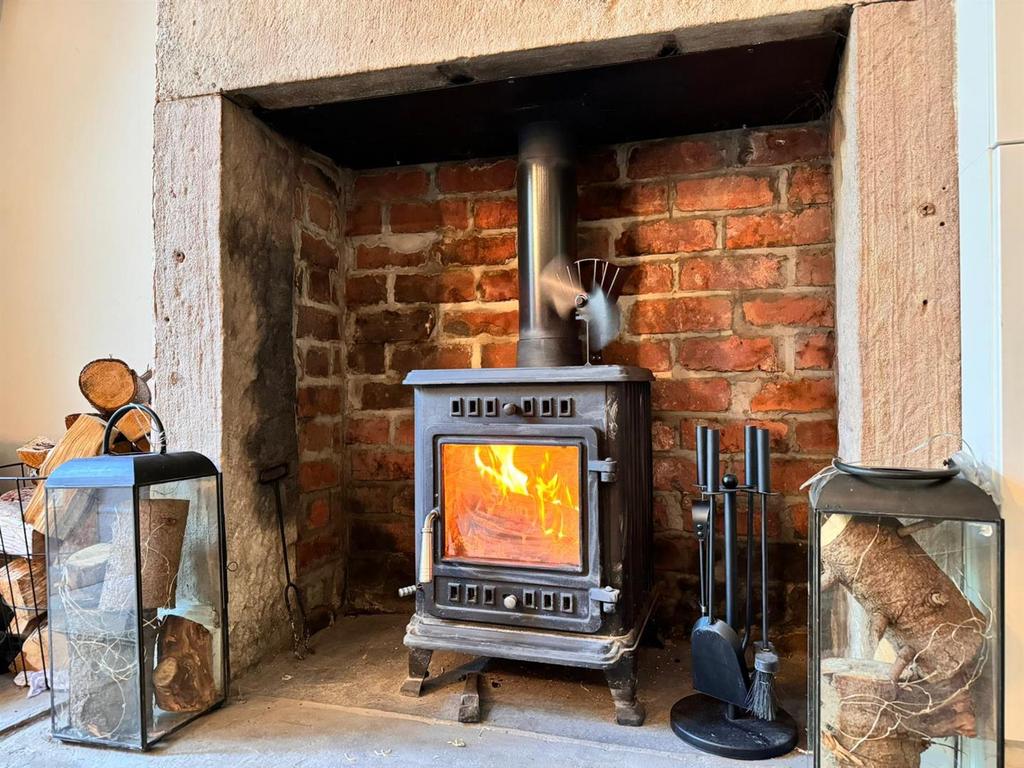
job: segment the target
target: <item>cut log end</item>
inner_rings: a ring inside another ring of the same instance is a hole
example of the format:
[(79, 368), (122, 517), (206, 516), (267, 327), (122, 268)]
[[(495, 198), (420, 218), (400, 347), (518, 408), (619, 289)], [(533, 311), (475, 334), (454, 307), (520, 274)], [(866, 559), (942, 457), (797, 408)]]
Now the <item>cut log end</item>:
[(148, 397), (149, 389), (136, 373), (124, 361), (113, 358), (92, 360), (82, 370), (79, 377), (79, 388), (86, 400), (102, 413), (108, 414), (129, 403), (136, 402), (140, 395), (144, 398)]

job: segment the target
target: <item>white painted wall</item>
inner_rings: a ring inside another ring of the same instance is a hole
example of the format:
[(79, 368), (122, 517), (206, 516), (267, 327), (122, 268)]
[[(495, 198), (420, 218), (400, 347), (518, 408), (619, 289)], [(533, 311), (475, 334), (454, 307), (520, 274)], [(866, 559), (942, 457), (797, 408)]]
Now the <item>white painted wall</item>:
[(1003, 502), (1002, 512), (1006, 523), (1006, 739), (1024, 741), (1024, 736), (1024, 643), (1024, 383), (1024, 135), (1024, 72), (1017, 48), (1024, 37), (1024, 4), (1018, 0), (957, 0), (958, 98), (961, 234), (961, 286), (963, 390), (963, 434), (979, 456), (999, 474)]
[(122, 358), (141, 372), (152, 358), (152, 116), (155, 88), (155, 4), (141, 0), (0, 0), (0, 345), (0, 461), (13, 456), (13, 448), (40, 433), (56, 438), (62, 434), (64, 414), (88, 409), (77, 389), (77, 373), (88, 359), (109, 354)]

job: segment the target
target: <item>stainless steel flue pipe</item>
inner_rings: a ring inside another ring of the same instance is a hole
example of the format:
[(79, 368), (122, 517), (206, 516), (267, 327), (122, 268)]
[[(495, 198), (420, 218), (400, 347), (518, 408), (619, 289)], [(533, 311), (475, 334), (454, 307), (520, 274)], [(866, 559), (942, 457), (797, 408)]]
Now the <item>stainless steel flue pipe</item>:
[(545, 296), (539, 279), (544, 267), (559, 256), (567, 264), (577, 260), (577, 210), (576, 159), (572, 141), (562, 126), (553, 122), (537, 122), (526, 126), (520, 131), (517, 179), (518, 219), (519, 337), (517, 348), (517, 365), (521, 367), (539, 367), (577, 365), (583, 363), (576, 320), (560, 317)]

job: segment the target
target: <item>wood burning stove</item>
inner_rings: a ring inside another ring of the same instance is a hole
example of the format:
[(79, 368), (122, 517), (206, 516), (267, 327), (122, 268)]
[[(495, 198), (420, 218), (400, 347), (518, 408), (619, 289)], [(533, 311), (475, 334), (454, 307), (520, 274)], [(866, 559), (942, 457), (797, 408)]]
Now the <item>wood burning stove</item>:
[[(544, 270), (554, 262), (575, 259), (576, 181), (571, 143), (558, 125), (541, 122), (522, 131), (518, 171), (520, 319), (516, 369), (412, 371), (404, 382), (415, 388), (415, 461), (418, 584), (401, 592), (416, 595), (416, 609), (404, 639), (410, 650), (409, 675), (402, 692), (418, 696), (433, 650), (445, 649), (477, 655), (603, 669), (606, 674), (620, 724), (641, 725), (645, 712), (636, 699), (635, 650), (651, 604), (652, 505), (650, 372), (642, 368), (584, 364), (580, 329), (572, 317), (561, 317), (544, 292)], [(580, 293), (575, 306), (586, 306), (588, 295)]]
[(418, 695), (433, 650), (444, 649), (479, 655), (604, 669), (613, 693), (618, 723), (641, 725), (644, 714), (635, 697), (635, 648), (650, 606), (652, 529), (651, 516), (650, 373), (644, 369), (604, 365), (542, 368), (415, 371), (405, 381), (415, 387), (416, 526), (422, 532), (417, 548), (420, 588), (416, 590), (416, 610), (404, 641), (410, 649), (410, 676), (402, 690)]

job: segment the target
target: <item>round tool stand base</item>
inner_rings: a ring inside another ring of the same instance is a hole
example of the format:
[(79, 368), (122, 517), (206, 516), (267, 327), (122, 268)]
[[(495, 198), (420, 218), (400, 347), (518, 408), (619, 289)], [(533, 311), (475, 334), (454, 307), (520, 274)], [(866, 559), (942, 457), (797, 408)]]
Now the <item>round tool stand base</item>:
[(785, 755), (797, 746), (797, 726), (792, 717), (780, 708), (776, 720), (768, 722), (746, 714), (734, 720), (729, 719), (727, 715), (728, 705), (703, 694), (695, 694), (677, 701), (672, 708), (670, 718), (671, 727), (678, 737), (699, 750), (707, 753), (738, 760), (763, 760)]

